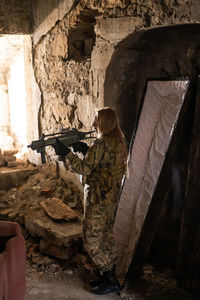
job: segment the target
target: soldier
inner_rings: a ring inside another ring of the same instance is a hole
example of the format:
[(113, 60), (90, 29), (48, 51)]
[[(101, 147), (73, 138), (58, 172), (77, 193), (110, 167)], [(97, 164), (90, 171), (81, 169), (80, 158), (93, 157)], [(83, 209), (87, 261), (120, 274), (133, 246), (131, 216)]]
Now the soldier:
[(115, 267), (116, 259), (115, 246), (113, 232), (113, 228), (114, 220), (119, 198), (119, 193), (121, 185), (122, 179), (126, 171), (127, 153), (127, 148), (124, 136), (120, 128), (119, 122), (116, 114), (111, 108), (107, 107), (99, 110), (93, 124), (100, 137), (96, 139), (93, 146), (88, 149), (87, 144), (80, 142), (72, 146), (74, 152), (81, 152), (87, 155), (81, 160), (77, 155), (73, 153), (61, 143), (54, 147), (57, 155), (65, 155), (69, 162), (73, 170), (79, 174), (83, 175), (84, 191), (84, 205), (83, 228), (83, 239), (84, 247), (99, 270), (103, 272), (101, 280), (97, 282), (93, 282), (91, 292), (98, 295), (102, 295), (120, 291), (120, 286), (115, 275)]

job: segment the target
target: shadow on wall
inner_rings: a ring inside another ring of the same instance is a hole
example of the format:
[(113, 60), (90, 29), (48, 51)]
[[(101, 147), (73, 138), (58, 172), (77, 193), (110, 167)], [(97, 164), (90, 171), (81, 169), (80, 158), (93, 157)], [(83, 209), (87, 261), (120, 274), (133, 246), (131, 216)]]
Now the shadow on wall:
[[(66, 13), (70, 13), (76, 6), (79, 2), (80, 1), (74, 0), (67, 1), (65, 0), (51, 0), (47, 2), (48, 1), (38, 0), (34, 0), (36, 1), (31, 1), (33, 16), (33, 31), (37, 29), (37, 27), (39, 27), (50, 14), (56, 9), (66, 9)], [(71, 5), (71, 9), (70, 7)]]
[(92, 50), (95, 43), (96, 36), (94, 30), (95, 18), (94, 18), (98, 11), (88, 10), (83, 12), (79, 15), (80, 20), (76, 25), (75, 27), (70, 28), (69, 32), (68, 41), (68, 59), (72, 59), (79, 60), (84, 58), (85, 57), (90, 57), (91, 55)]
[(200, 25), (196, 24), (190, 24), (188, 25), (178, 25), (167, 27), (162, 27), (158, 28), (131, 34), (126, 39), (119, 43), (113, 55), (107, 70), (104, 87), (104, 97), (106, 106), (110, 106), (115, 108), (119, 116), (120, 122), (128, 142), (130, 141), (134, 127), (135, 128), (137, 121), (146, 81), (149, 78), (166, 78), (170, 79), (180, 77), (185, 77), (194, 78), (198, 75), (200, 60), (200, 48), (199, 33)]

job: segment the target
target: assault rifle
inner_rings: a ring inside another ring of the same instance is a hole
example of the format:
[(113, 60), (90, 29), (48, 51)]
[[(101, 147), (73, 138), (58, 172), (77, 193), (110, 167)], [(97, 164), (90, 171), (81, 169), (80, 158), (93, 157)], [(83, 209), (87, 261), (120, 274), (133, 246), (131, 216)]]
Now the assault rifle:
[(81, 140), (87, 139), (90, 138), (97, 138), (91, 134), (95, 132), (96, 131), (83, 132), (79, 131), (75, 128), (74, 128), (70, 130), (68, 129), (63, 129), (59, 132), (45, 135), (46, 134), (42, 134), (41, 138), (39, 140), (31, 141), (33, 142), (29, 145), (27, 147), (37, 151), (37, 152), (41, 154), (41, 156), (42, 164), (46, 163), (45, 152), (45, 147), (47, 146), (51, 146), (56, 145), (57, 141), (58, 140), (63, 143), (66, 147), (69, 147), (77, 143)]

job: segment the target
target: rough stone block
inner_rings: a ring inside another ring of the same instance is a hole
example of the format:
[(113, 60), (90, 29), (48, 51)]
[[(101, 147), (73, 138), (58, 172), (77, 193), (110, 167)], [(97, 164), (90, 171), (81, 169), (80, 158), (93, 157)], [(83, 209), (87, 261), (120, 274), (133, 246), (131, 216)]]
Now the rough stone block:
[(60, 56), (64, 58), (67, 57), (68, 53), (68, 43), (66, 35), (63, 33), (58, 33), (51, 44), (52, 50), (52, 55), (55, 56)]
[(59, 199), (54, 197), (55, 198), (50, 198), (46, 200), (45, 200), (40, 203), (42, 207), (49, 217), (50, 216), (52, 219), (57, 220), (68, 220), (68, 221), (77, 219), (78, 217), (78, 216), (74, 210), (73, 210)]
[(53, 256), (61, 259), (66, 260), (70, 258), (70, 252), (71, 252), (69, 248), (65, 247), (58, 247), (58, 246), (54, 244), (50, 244), (49, 241), (47, 241), (43, 239), (41, 239), (40, 242), (39, 249), (41, 252), (41, 253)]
[[(54, 221), (47, 216), (42, 208), (36, 208), (31, 208), (28, 214), (25, 218), (25, 226), (28, 231), (31, 235), (41, 237), (43, 240), (40, 245), (42, 253), (50, 254), (62, 258), (67, 259), (67, 253), (70, 252), (71, 247), (81, 239), (82, 235), (82, 223), (78, 222)], [(62, 251), (61, 249), (65, 249)]]

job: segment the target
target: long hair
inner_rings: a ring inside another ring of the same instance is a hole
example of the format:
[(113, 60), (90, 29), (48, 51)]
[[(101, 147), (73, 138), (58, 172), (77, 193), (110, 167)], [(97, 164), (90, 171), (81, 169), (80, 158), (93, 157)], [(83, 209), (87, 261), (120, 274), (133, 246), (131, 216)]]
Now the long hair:
[(99, 131), (101, 135), (102, 136), (115, 137), (119, 140), (118, 141), (122, 143), (124, 152), (124, 157), (126, 161), (127, 159), (127, 146), (125, 138), (123, 133), (120, 127), (119, 120), (115, 112), (112, 108), (108, 107), (104, 107), (104, 108), (98, 110), (98, 114), (97, 116), (99, 124)]

